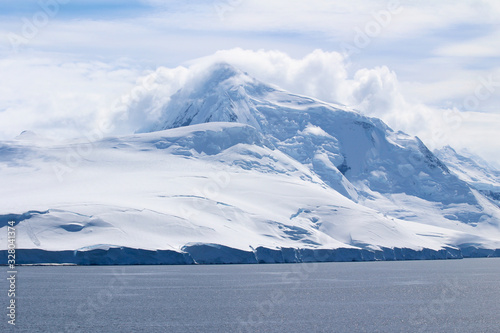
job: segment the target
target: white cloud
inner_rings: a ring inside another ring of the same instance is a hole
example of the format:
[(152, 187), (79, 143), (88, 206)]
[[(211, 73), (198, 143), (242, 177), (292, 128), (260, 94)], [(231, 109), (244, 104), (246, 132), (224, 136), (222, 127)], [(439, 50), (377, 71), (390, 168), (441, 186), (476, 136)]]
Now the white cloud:
[(497, 30), (480, 37), (468, 40), (448, 43), (434, 51), (436, 55), (447, 57), (500, 57), (500, 31)]
[(347, 78), (347, 73), (344, 56), (336, 52), (325, 52), (320, 50), (316, 50), (299, 59), (292, 58), (285, 53), (278, 51), (267, 51), (261, 50), (257, 51), (245, 50), (237, 48), (230, 50), (218, 51), (214, 55), (195, 60), (200, 62), (210, 63), (216, 61), (224, 61), (230, 63), (264, 82), (274, 84), (284, 89), (309, 95), (325, 100), (343, 102), (343, 97), (344, 83)]
[[(168, 101), (168, 96), (197, 72), (187, 60), (216, 53), (200, 61), (227, 60), (263, 81), (273, 83), (291, 91), (354, 106), (369, 115), (381, 117), (393, 127), (422, 136), (447, 126), (442, 115), (455, 109), (492, 113), (481, 117), (477, 116), (464, 120), (462, 130), (470, 127), (471, 138), (469, 145), (496, 147), (495, 143), (480, 142), (477, 129), (484, 120), (486, 129), (496, 122), (500, 97), (499, 88), (475, 105), (464, 103), (467, 98), (475, 95), (481, 80), (492, 74), (500, 81), (500, 68), (498, 64), (500, 3), (496, 0), (480, 0), (465, 2), (446, 0), (399, 1), (401, 10), (391, 12), (390, 8), (400, 8), (390, 0), (355, 0), (347, 2), (315, 0), (307, 2), (296, 0), (218, 0), (206, 2), (143, 0), (157, 9), (149, 11), (93, 17), (66, 6), (21, 47), (18, 54), (14, 54), (6, 34), (23, 32), (23, 17), (31, 18), (34, 13), (22, 13), (19, 17), (3, 15), (0, 21), (0, 68), (2, 75), (0, 86), (0, 139), (11, 138), (26, 128), (63, 136), (77, 135), (83, 130), (110, 119), (111, 114), (122, 118), (115, 126), (115, 131), (130, 132), (139, 121), (154, 121), (160, 105)], [(313, 51), (317, 49), (340, 51), (345, 44), (354, 44), (357, 33), (377, 21), (377, 14), (390, 11), (390, 17), (375, 36), (350, 59), (354, 64), (348, 65), (348, 59), (335, 52)], [(136, 81), (137, 77), (147, 73), (144, 68), (158, 68), (155, 78), (144, 76), (152, 85), (144, 93), (137, 93), (144, 84)], [(132, 97), (128, 96), (134, 84), (139, 85)], [(263, 49), (280, 51), (245, 51)], [(184, 64), (174, 70), (162, 66), (173, 67)], [(452, 130), (447, 140), (453, 140)], [(490, 156), (499, 156), (492, 150)]]
[(500, 143), (495, 138), (500, 121), (500, 115), (471, 112), (462, 112), (457, 109), (442, 109), (418, 103), (409, 103), (401, 92), (400, 84), (395, 73), (384, 66), (370, 69), (359, 69), (353, 76), (349, 77), (344, 58), (338, 53), (317, 50), (299, 59), (293, 58), (282, 52), (276, 51), (255, 51), (234, 49), (220, 51), (211, 56), (195, 60), (188, 67), (160, 68), (154, 73), (141, 79), (148, 84), (141, 83), (136, 89), (141, 93), (134, 93), (132, 97), (123, 99), (126, 103), (110, 111), (109, 117), (122, 119), (117, 130), (128, 131), (136, 129), (155, 121), (171, 95), (188, 80), (200, 75), (209, 64), (219, 61), (226, 61), (245, 71), (264, 82), (271, 83), (295, 93), (302, 94), (333, 102), (338, 102), (357, 108), (367, 115), (380, 118), (395, 130), (401, 130), (413, 135), (417, 135), (432, 149), (448, 145), (458, 148), (466, 148), (477, 153), (490, 162), (500, 165)]
[(453, 109), (441, 109), (420, 103), (408, 102), (401, 90), (401, 85), (396, 74), (387, 67), (363, 68), (350, 75), (344, 57), (338, 53), (317, 50), (301, 58), (293, 58), (282, 52), (275, 51), (232, 49), (217, 52), (213, 55), (192, 61), (189, 65), (172, 68), (161, 67), (149, 74), (144, 75), (144, 71), (132, 67), (129, 63), (117, 61), (112, 64), (27, 57), (19, 57), (0, 60), (0, 69), (4, 77), (0, 84), (0, 139), (11, 139), (24, 130), (32, 130), (40, 134), (55, 137), (68, 137), (83, 136), (97, 126), (109, 125), (110, 135), (130, 133), (155, 121), (172, 94), (182, 87), (185, 82), (200, 75), (208, 64), (218, 61), (227, 61), (262, 81), (274, 84), (292, 92), (312, 96), (323, 100), (342, 103), (359, 109), (367, 115), (381, 118), (396, 130), (401, 130), (420, 137), (431, 148), (436, 148), (449, 144), (457, 148), (466, 148), (481, 155), (485, 159), (500, 165), (498, 130), (500, 126), (500, 114), (466, 113)]
[(353, 79), (350, 81), (351, 89), (349, 98), (350, 104), (367, 114), (379, 117), (383, 116), (386, 118), (390, 117), (393, 112), (402, 108), (405, 104), (404, 99), (400, 92), (398, 80), (395, 73), (390, 71), (386, 66), (370, 69), (361, 69), (356, 72)]
[(85, 131), (92, 129), (95, 125), (96, 115), (100, 110), (108, 108), (122, 93), (133, 86), (139, 72), (132, 67), (118, 62), (112, 65), (99, 62), (82, 62), (40, 58), (17, 57), (0, 60), (0, 70), (2, 77), (0, 84), (0, 139), (11, 139), (24, 130), (33, 130), (41, 134), (56, 137), (67, 137), (82, 136)]

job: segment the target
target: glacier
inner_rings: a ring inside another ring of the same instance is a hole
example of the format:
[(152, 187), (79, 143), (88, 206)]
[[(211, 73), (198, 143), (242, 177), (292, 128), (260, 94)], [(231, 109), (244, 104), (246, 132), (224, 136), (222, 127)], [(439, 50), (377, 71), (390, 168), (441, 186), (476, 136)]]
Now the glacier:
[(486, 196), (500, 206), (500, 171), (491, 166), (485, 161), (478, 156), (467, 151), (457, 153), (451, 146), (446, 146), (435, 151), (435, 155), (442, 160), (445, 160), (450, 170), (462, 180)]
[[(291, 93), (257, 80), (226, 63), (215, 63), (202, 76), (191, 79), (163, 105), (158, 106), (159, 119), (126, 135), (91, 140), (86, 138), (57, 142), (43, 139), (28, 131), (13, 140), (0, 142), (0, 230), (0, 243), (7, 244), (7, 222), (16, 221), (17, 263), (24, 264), (201, 264), (441, 259), (500, 256), (500, 210), (497, 199), (488, 192), (498, 190), (498, 172), (488, 168), (488, 182), (484, 181), (486, 169), (471, 159), (466, 164), (449, 150), (433, 153), (416, 137), (392, 130), (379, 119), (367, 117), (350, 108)], [(1, 264), (7, 262), (7, 248), (4, 244), (0, 251)]]

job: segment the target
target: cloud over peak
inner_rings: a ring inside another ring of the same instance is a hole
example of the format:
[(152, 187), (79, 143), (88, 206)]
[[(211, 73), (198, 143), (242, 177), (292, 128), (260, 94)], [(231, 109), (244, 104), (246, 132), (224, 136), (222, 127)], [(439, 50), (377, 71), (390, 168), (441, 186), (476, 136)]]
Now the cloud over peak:
[[(22, 59), (0, 61), (0, 67), (8, 69), (0, 99), (0, 122), (2, 139), (12, 139), (24, 130), (29, 130), (58, 137), (81, 136), (97, 127), (106, 128), (107, 134), (112, 135), (132, 133), (139, 128), (146, 127), (156, 121), (174, 93), (183, 87), (185, 83), (202, 76), (210, 65), (217, 62), (226, 62), (262, 81), (295, 93), (310, 96), (325, 101), (346, 105), (367, 115), (380, 118), (394, 129), (417, 135), (432, 149), (447, 145), (472, 150), (500, 165), (499, 148), (495, 142), (496, 125), (500, 125), (500, 115), (464, 112), (456, 108), (441, 108), (416, 102), (408, 102), (396, 73), (387, 66), (353, 69), (348, 59), (340, 53), (316, 49), (302, 57), (293, 57), (283, 52), (274, 50), (249, 50), (235, 48), (218, 51), (211, 55), (190, 61), (183, 65), (172, 68), (161, 66), (152, 71), (146, 72), (133, 68), (125, 63), (107, 64), (96, 62), (74, 62)], [(30, 72), (24, 72), (24, 77), (16, 76), (16, 66), (33, 68)]]

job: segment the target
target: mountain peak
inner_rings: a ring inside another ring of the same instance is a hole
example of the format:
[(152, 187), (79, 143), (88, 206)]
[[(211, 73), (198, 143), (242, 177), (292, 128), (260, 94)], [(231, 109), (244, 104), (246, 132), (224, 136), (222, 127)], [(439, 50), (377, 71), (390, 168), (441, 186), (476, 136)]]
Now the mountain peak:
[(209, 122), (238, 122), (250, 125), (258, 129), (261, 128), (252, 113), (253, 106), (250, 100), (249, 91), (255, 92), (257, 88), (273, 89), (259, 82), (240, 70), (225, 62), (217, 62), (205, 68), (198, 77), (193, 77), (185, 86), (172, 96), (169, 102), (162, 110), (162, 116), (158, 123), (151, 128), (142, 128), (137, 132), (148, 132)]
[(216, 62), (205, 68), (198, 76), (193, 78), (191, 82), (188, 82), (182, 90), (184, 91), (184, 95), (193, 94), (205, 93), (208, 91), (215, 89), (220, 85), (228, 81), (232, 81), (224, 87), (229, 88), (234, 85), (239, 85), (245, 82), (249, 82), (253, 80), (250, 76), (230, 64), (226, 62)]
[[(259, 248), (273, 263), (276, 258), (298, 258), (311, 259), (316, 248), (321, 259), (338, 260), (341, 252), (326, 252), (344, 248), (347, 260), (369, 260), (405, 258), (402, 253), (408, 250), (408, 259), (454, 257), (478, 253), (490, 257), (500, 245), (500, 174), (478, 165), (475, 158), (460, 157), (449, 147), (444, 159), (433, 154), (420, 139), (390, 129), (381, 120), (368, 117), (345, 108), (284, 91), (257, 80), (224, 62), (193, 67), (183, 88), (156, 105), (160, 119), (146, 131), (166, 131), (114, 138), (104, 138), (92, 145), (99, 149), (77, 166), (82, 170), (64, 179), (66, 186), (54, 186), (50, 181), (56, 176), (61, 182), (65, 174), (73, 169), (68, 167), (68, 153), (82, 145), (88, 146), (88, 138), (66, 144), (38, 145), (39, 140), (24, 142), (0, 142), (0, 178), (8, 183), (0, 189), (4, 203), (3, 222), (15, 219), (20, 223), (29, 218), (35, 234), (39, 235), (42, 248), (34, 250), (32, 236), (20, 238), (19, 248), (28, 249), (36, 262), (40, 262), (40, 251), (63, 251), (58, 260), (67, 260), (67, 253), (80, 250), (82, 263), (102, 259), (105, 264), (119, 257), (127, 263), (165, 263), (166, 258), (191, 258), (189, 263), (261, 262)], [(96, 258), (90, 249), (101, 249)], [(56, 256), (46, 252), (46, 257), (53, 261)], [(135, 250), (118, 253), (121, 247)], [(94, 181), (96, 186), (80, 186)], [(138, 262), (134, 256), (147, 256)], [(8, 207), (19, 207), (13, 214)], [(32, 137), (28, 131), (20, 137)]]
[(226, 62), (216, 62), (208, 67), (207, 72), (209, 73), (207, 77), (214, 81), (222, 82), (230, 78), (238, 75), (245, 74), (235, 67), (230, 64)]

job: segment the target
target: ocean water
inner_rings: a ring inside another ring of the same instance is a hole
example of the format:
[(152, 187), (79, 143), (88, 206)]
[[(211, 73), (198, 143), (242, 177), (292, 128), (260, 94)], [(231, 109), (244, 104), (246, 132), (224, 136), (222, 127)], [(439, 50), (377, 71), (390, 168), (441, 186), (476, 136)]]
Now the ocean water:
[[(8, 286), (6, 279), (2, 279), (0, 286), (3, 313), (0, 332), (264, 332), (479, 332), (500, 332), (500, 258), (436, 261), (362, 262), (294, 264), (180, 266), (84, 266), (19, 267), (16, 282), (16, 327), (7, 324)], [(7, 267), (2, 268), (7, 277)]]

